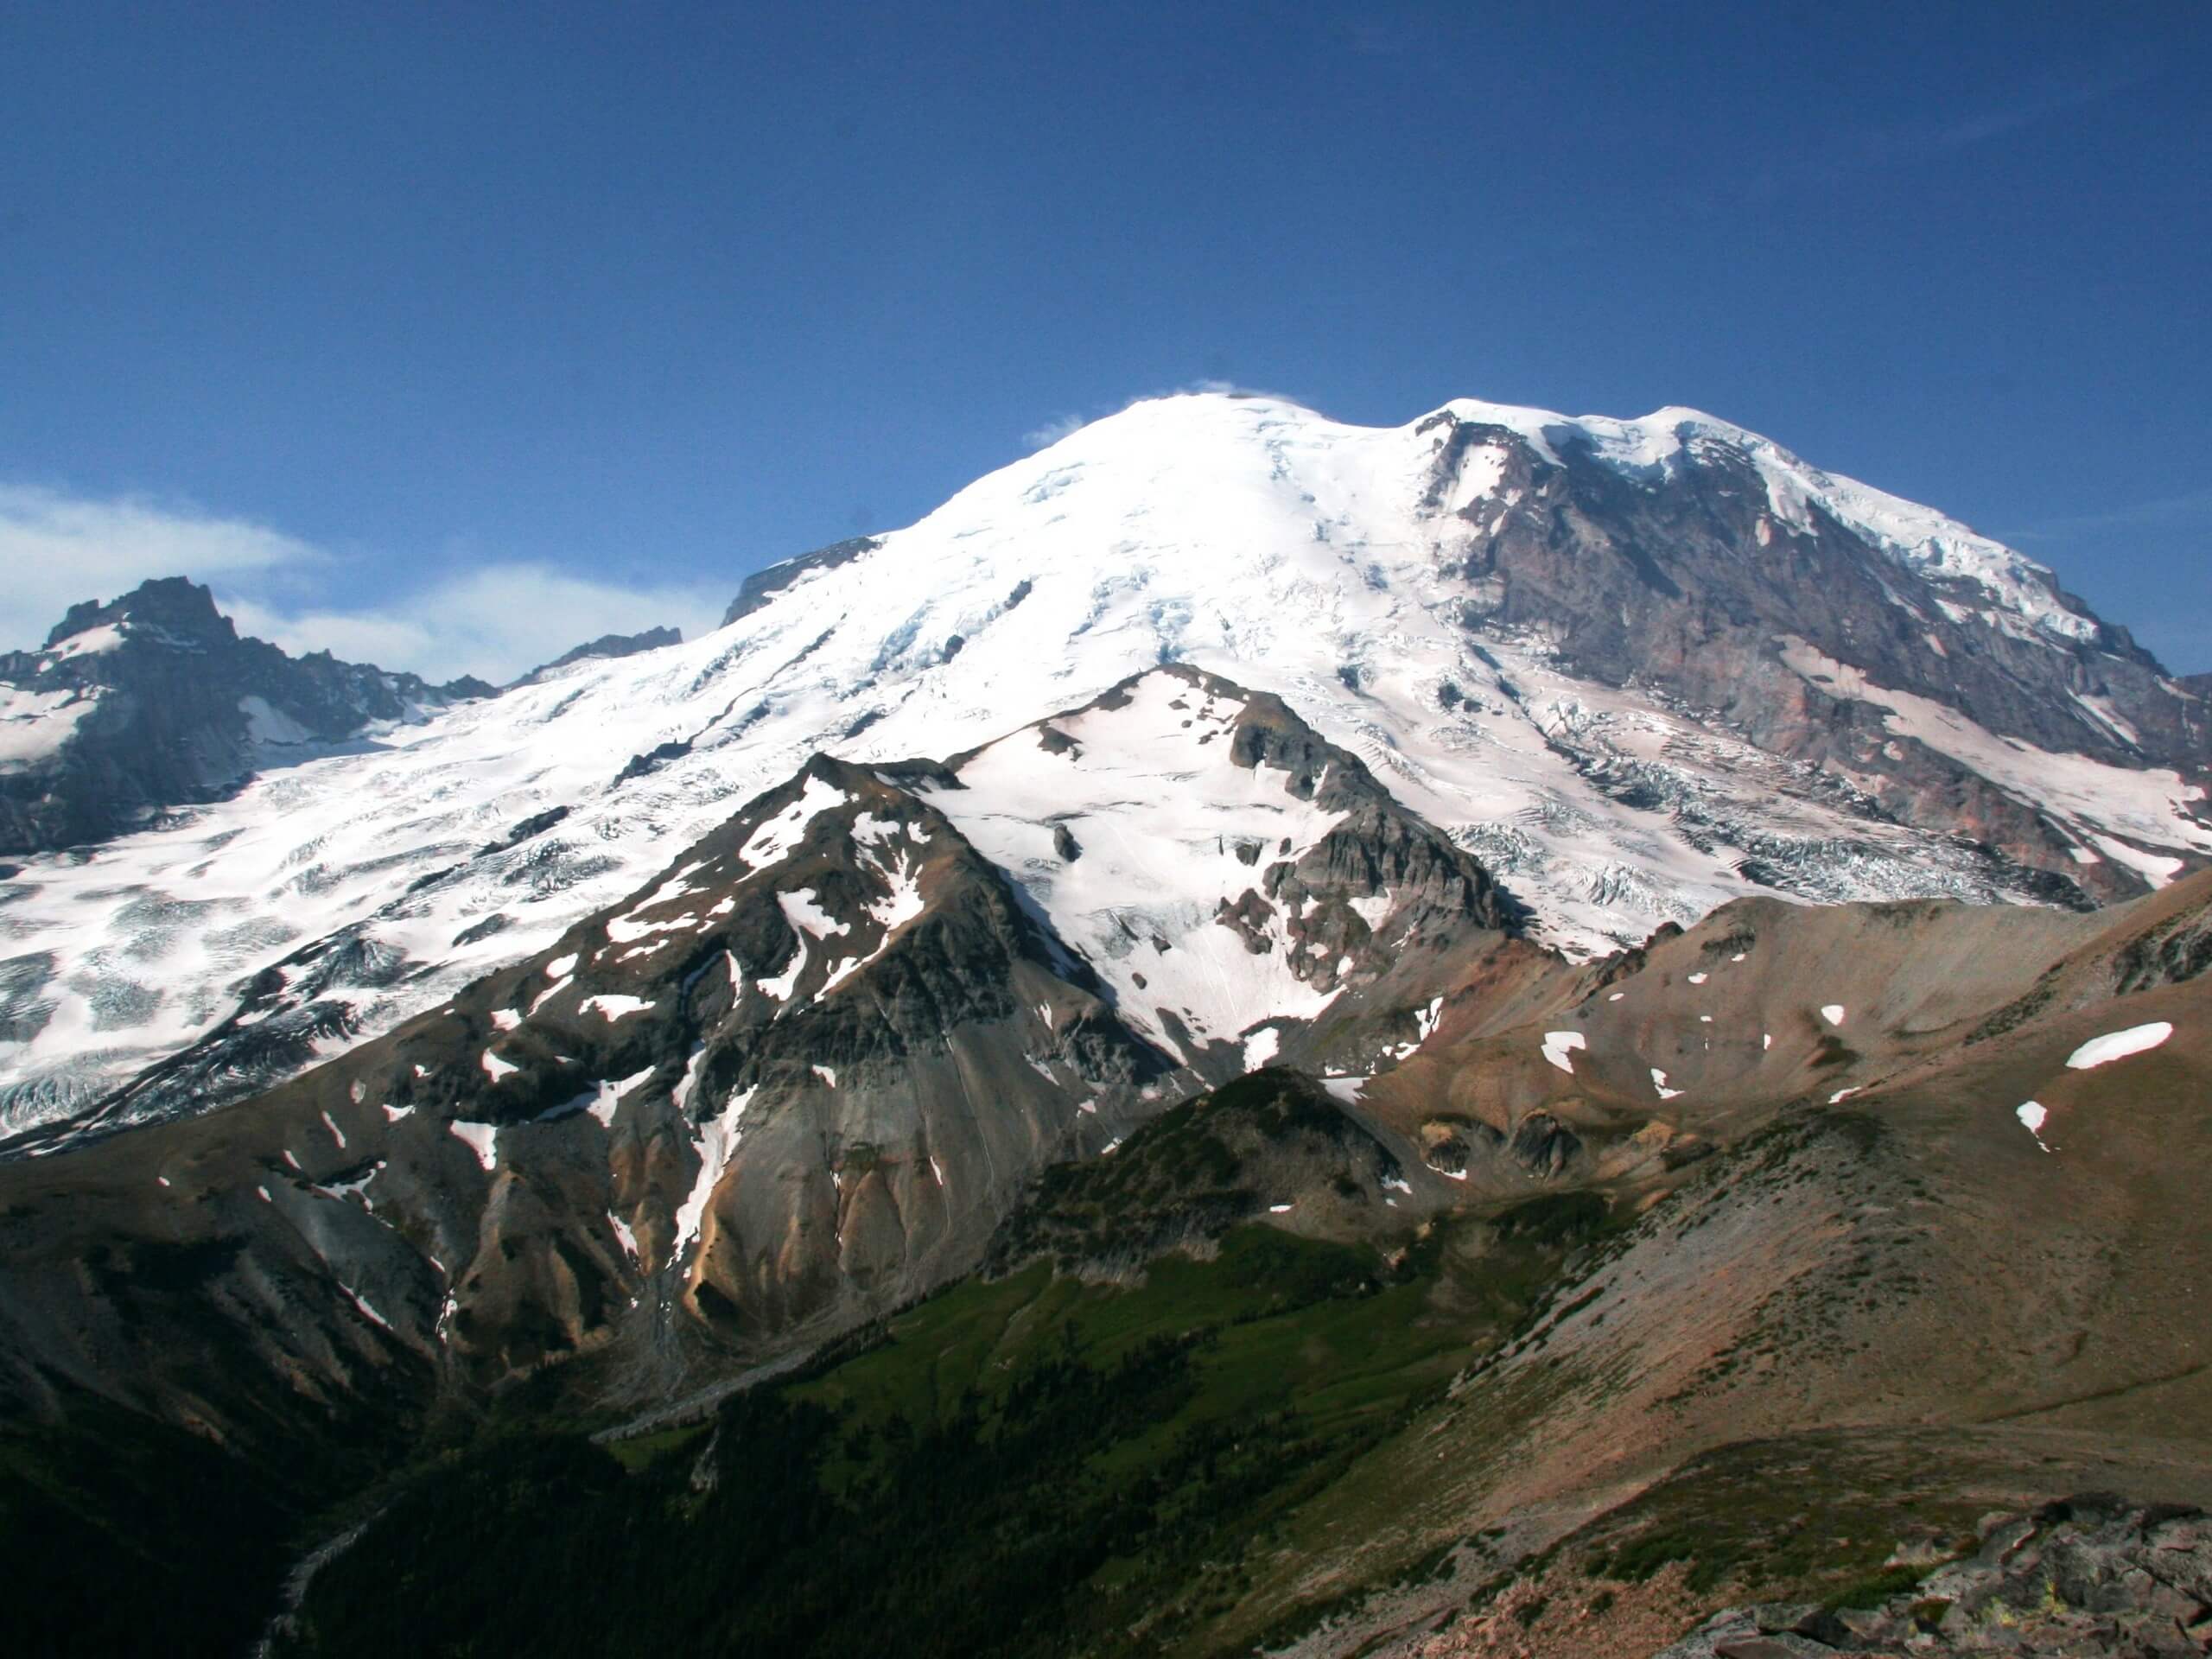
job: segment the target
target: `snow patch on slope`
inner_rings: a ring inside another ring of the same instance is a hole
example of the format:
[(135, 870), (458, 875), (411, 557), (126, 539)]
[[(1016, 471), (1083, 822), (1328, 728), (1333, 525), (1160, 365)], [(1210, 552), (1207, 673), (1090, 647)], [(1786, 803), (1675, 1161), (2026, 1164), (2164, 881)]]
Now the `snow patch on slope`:
[(2174, 1027), (2168, 1021), (2153, 1022), (2101, 1036), (2079, 1046), (2065, 1062), (2069, 1069), (2090, 1070), (2159, 1047), (2172, 1036)]
[[(1274, 948), (1256, 955), (1218, 913), (1258, 887), (1262, 867), (1238, 856), (1239, 843), (1261, 842), (1265, 862), (1300, 856), (1342, 819), (1289, 792), (1287, 773), (1235, 764), (1231, 737), (1246, 703), (1162, 671), (1137, 680), (1121, 707), (1091, 709), (989, 744), (959, 767), (959, 789), (931, 789), (928, 798), (980, 851), (1008, 872), (1065, 941), (1080, 951), (1105, 982), (1122, 1017), (1157, 1043), (1179, 1051), (1167, 1027), (1178, 1020), (1197, 1042), (1241, 1042), (1241, 1034), (1268, 1019), (1311, 1020), (1335, 996), (1305, 982), (1293, 968), (1292, 944), (1278, 912), (1263, 924)], [(1070, 830), (1082, 852), (1071, 861), (1055, 848), (1055, 829)]]

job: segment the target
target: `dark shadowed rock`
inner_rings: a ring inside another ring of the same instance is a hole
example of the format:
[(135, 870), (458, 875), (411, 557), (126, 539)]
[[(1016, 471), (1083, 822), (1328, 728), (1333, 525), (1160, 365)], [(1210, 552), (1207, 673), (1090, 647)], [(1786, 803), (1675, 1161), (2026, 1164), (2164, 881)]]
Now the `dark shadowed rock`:
[(178, 577), (151, 581), (109, 604), (90, 600), (73, 607), (38, 652), (0, 654), (0, 693), (37, 713), (22, 720), (0, 768), (0, 853), (33, 853), (95, 842), (147, 823), (165, 809), (226, 799), (257, 771), (329, 753), (462, 701), (493, 695), (493, 688), (467, 677), (435, 687), (416, 676), (341, 662), (325, 651), (295, 658), (264, 641), (242, 637), (216, 609), (210, 590)]
[(563, 668), (588, 659), (615, 659), (682, 643), (682, 632), (672, 627), (657, 626), (632, 635), (607, 634), (575, 647), (512, 683), (509, 689), (537, 683)]

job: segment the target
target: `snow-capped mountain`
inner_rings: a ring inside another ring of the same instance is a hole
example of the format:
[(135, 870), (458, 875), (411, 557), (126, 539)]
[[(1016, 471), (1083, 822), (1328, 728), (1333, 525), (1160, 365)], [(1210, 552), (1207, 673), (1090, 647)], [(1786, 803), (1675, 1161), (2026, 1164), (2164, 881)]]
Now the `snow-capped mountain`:
[[(223, 1096), (245, 1046), (284, 1007), (280, 988), (119, 1097), (106, 1122), (168, 1117), (66, 1158), (12, 1165), (29, 1188), (126, 1169), (118, 1186), (48, 1219), (126, 1235), (175, 1223), (250, 1248), (261, 1276), (321, 1321), (365, 1320), (475, 1383), (496, 1383), (548, 1357), (615, 1343), (671, 1381), (697, 1350), (849, 1328), (969, 1269), (1043, 1164), (1103, 1154), (1176, 1102), (1276, 1058), (1373, 1067), (1428, 1033), (1455, 976), (1508, 944), (1508, 907), (1476, 861), (1396, 804), (1355, 757), (1323, 741), (1280, 702), (1178, 664), (1147, 671), (1091, 702), (950, 760), (873, 768), (817, 755), (620, 899), (532, 955), (330, 1063), (219, 1115), (174, 1109)], [(244, 1339), (274, 1363), (302, 1332), (246, 1319)], [(98, 1379), (73, 1336), (57, 1369)], [(0, 1312), (53, 1301), (52, 1286)]]
[[(2155, 887), (2212, 851), (2202, 803), (2206, 704), (2023, 557), (1929, 511), (1820, 472), (1756, 435), (1684, 410), (1621, 423), (1459, 401), (1403, 428), (1351, 428), (1277, 400), (1202, 395), (1145, 402), (974, 484), (912, 527), (831, 547), (749, 578), (721, 631), (687, 644), (550, 670), (543, 680), (256, 780), (234, 798), (70, 860), (35, 859), (10, 882), (0, 987), (0, 1112), (16, 1130), (83, 1113), (194, 1045), (195, 1101), (236, 1097), (428, 1009), (489, 971), (541, 952), (820, 753), (872, 766), (983, 746), (953, 772), (992, 766), (992, 741), (1161, 663), (1185, 662), (1274, 697), (1475, 858), (1525, 910), (1530, 936), (1578, 955), (1604, 950), (1761, 889), (1818, 900), (1933, 895), (2083, 904)], [(1144, 848), (1188, 829), (1137, 779), (1061, 803), (1094, 820), (1078, 858), (1033, 899), (1116, 995), (1141, 988), (1096, 918), (1150, 882), (1161, 908), (1188, 912), (1183, 865), (1147, 862)], [(1233, 1041), (1279, 991), (1283, 960), (1247, 950), (1198, 1039)], [(965, 819), (952, 789), (927, 798), (1013, 874), (1044, 857), (1034, 799), (1016, 823)], [(1218, 943), (1281, 918), (1220, 918)]]
[(73, 607), (37, 652), (0, 654), (0, 855), (53, 851), (105, 840), (155, 818), (166, 808), (221, 799), (254, 772), (325, 754), (335, 745), (378, 737), (467, 699), (492, 695), (493, 687), (468, 678), (435, 687), (416, 676), (339, 661), (325, 652), (296, 658), (264, 641), (239, 637), (205, 588), (172, 577), (150, 582), (106, 605), (91, 600)]

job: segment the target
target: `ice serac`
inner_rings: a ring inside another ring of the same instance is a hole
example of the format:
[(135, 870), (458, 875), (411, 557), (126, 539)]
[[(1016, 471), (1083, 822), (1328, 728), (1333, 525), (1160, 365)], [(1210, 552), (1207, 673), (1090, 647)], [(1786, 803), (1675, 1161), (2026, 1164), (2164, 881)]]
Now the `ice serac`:
[[(18, 1128), (79, 1112), (235, 1018), (256, 984), (286, 1003), (255, 1084), (391, 1028), (611, 903), (818, 750), (866, 766), (983, 746), (1165, 663), (1180, 663), (1266, 696), (1362, 764), (1388, 797), (1476, 859), (1524, 907), (1530, 937), (1578, 956), (1601, 954), (1759, 891), (1821, 901), (1940, 897), (2082, 906), (2164, 885), (2212, 855), (2204, 805), (2207, 704), (2026, 559), (1932, 512), (1820, 471), (1753, 435), (1683, 410), (1620, 422), (1459, 401), (1395, 429), (1349, 427), (1279, 400), (1203, 395), (1143, 402), (971, 485), (917, 524), (785, 562), (747, 580), (721, 630), (686, 644), (571, 664), (553, 678), (263, 778), (184, 824), (123, 836), (86, 861), (35, 858), (10, 882), (9, 957), (0, 963), (0, 1117)], [(1124, 1001), (1171, 1046), (1184, 1002), (1206, 1019), (1198, 1049), (1230, 1040), (1236, 1011), (1179, 990)], [(1081, 892), (1101, 854), (1073, 819), (1058, 826), (1081, 856), (1043, 868), (1055, 891)], [(314, 958), (332, 963), (316, 1021), (302, 1025), (290, 988)], [(1284, 899), (1261, 883), (1252, 938), (1289, 928)], [(1155, 908), (1203, 899), (1161, 889)]]
[(416, 676), (340, 662), (325, 652), (295, 658), (264, 641), (240, 638), (206, 588), (173, 578), (151, 581), (108, 604), (91, 600), (73, 607), (37, 652), (0, 654), (0, 854), (27, 855), (99, 842), (145, 823), (168, 808), (210, 803), (233, 792), (255, 771), (326, 753), (332, 746), (373, 736), (493, 690), (470, 679), (433, 687)]

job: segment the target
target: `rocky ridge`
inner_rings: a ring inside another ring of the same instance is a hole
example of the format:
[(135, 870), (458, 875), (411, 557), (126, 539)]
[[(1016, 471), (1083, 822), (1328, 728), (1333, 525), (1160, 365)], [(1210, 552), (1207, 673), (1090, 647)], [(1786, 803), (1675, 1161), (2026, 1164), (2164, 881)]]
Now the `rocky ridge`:
[[(270, 978), (182, 1071), (161, 1071), (77, 1126), (29, 1141), (0, 1183), (19, 1196), (16, 1270), (0, 1306), (20, 1356), (14, 1386), (41, 1401), (56, 1376), (93, 1389), (117, 1369), (96, 1351), (128, 1347), (147, 1401), (167, 1396), (175, 1357), (237, 1341), (250, 1358), (348, 1389), (337, 1356), (363, 1347), (465, 1388), (498, 1385), (557, 1357), (617, 1354), (643, 1394), (717, 1355), (772, 1354), (848, 1327), (969, 1269), (1038, 1168), (1100, 1153), (1176, 1100), (1278, 1053), (1301, 1059), (1396, 1048), (1463, 955), (1499, 940), (1510, 908), (1477, 863), (1391, 803), (1357, 760), (1323, 743), (1278, 703), (1190, 671), (1162, 670), (969, 755), (878, 771), (819, 756), (689, 850), (650, 885), (443, 1006), (277, 1089), (214, 1114), (178, 1114), (167, 1099), (234, 1082), (270, 1028), (327, 1017), (316, 963)], [(128, 1240), (207, 1251), (211, 1300), (148, 1305), (125, 1274), (73, 1314), (67, 1262)], [(1111, 866), (1128, 810), (1179, 813), (1164, 896), (1122, 872), (1110, 915), (1067, 904), (1070, 872)], [(264, 1328), (245, 1285), (278, 1281), (298, 1309), (287, 1332)], [(1223, 989), (1211, 965), (1259, 958), (1273, 976)], [(1115, 759), (1141, 753), (1154, 771), (1135, 804)]]
[(256, 772), (327, 754), (337, 745), (368, 741), (400, 725), (418, 724), (457, 702), (493, 696), (493, 687), (467, 677), (434, 687), (417, 676), (341, 662), (325, 651), (295, 658), (264, 641), (240, 637), (205, 588), (175, 577), (149, 582), (110, 603), (90, 600), (72, 607), (37, 652), (0, 654), (0, 854), (26, 855), (96, 842), (155, 821), (165, 810), (226, 799)]
[(682, 632), (669, 626), (657, 626), (631, 635), (608, 633), (576, 646), (512, 682), (506, 689), (538, 684), (561, 670), (587, 660), (612, 660), (682, 644)]
[[(2212, 1523), (2201, 1510), (2183, 1506), (2141, 1506), (2107, 1494), (2060, 1500), (2028, 1515), (1986, 1516), (1973, 1549), (1871, 1606), (1766, 1605), (1723, 1611), (1655, 1656), (1655, 1659), (1817, 1659), (1834, 1654), (2007, 1654), (2028, 1656), (2113, 1656), (2115, 1659), (2178, 1659), (2212, 1652)], [(1943, 1548), (1940, 1542), (1899, 1548), (1897, 1573), (1906, 1576), (1916, 1559)]]

